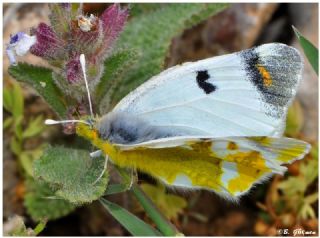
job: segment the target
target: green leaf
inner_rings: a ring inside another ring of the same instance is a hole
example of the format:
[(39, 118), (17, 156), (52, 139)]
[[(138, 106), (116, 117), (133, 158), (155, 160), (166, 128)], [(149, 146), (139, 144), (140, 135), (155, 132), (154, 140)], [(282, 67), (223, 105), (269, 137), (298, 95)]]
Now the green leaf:
[(37, 235), (43, 231), (46, 225), (46, 222), (44, 221), (40, 221), (36, 227), (35, 226), (34, 231), (35, 235)]
[(123, 208), (114, 203), (111, 202), (103, 198), (100, 198), (100, 202), (117, 221), (129, 231), (132, 235), (137, 236), (162, 236), (160, 232), (156, 230), (146, 223), (134, 215)]
[(106, 192), (105, 191), (104, 195), (110, 195), (124, 192), (128, 190), (128, 185), (126, 184), (110, 184), (112, 185), (108, 185)]
[(13, 86), (12, 96), (13, 98), (13, 104), (12, 113), (15, 119), (16, 118), (22, 116), (23, 116), (24, 106), (24, 99), (22, 90), (19, 84), (18, 83), (14, 83)]
[(300, 165), (300, 170), (302, 179), (305, 181), (307, 187), (308, 186), (318, 177), (318, 158), (313, 158), (312, 160), (308, 160)]
[(53, 191), (48, 184), (42, 182), (42, 183), (36, 181), (30, 177), (26, 180), (26, 194), (24, 198), (24, 204), (26, 208), (28, 213), (32, 218), (32, 219), (36, 221), (44, 219), (53, 220), (67, 215), (77, 207), (75, 205), (61, 198), (57, 197)]
[(18, 156), (19, 156), (19, 155), (21, 152), (21, 145), (14, 136), (13, 138), (12, 136), (10, 143), (10, 148), (13, 153)]
[(308, 40), (293, 26), (292, 27), (298, 39), (300, 44), (304, 51), (304, 52), (310, 63), (317, 75), (318, 75), (318, 49)]
[[(100, 113), (106, 113), (108, 108), (104, 107), (105, 103), (100, 104), (102, 99), (102, 102), (104, 97), (122, 78), (122, 74), (128, 70), (135, 62), (137, 58), (137, 53), (132, 50), (123, 49), (118, 51), (104, 61), (104, 67), (105, 69), (100, 81), (95, 90), (95, 101), (97, 105), (101, 105)], [(108, 98), (104, 99), (104, 100), (108, 100)]]
[(11, 76), (20, 81), (28, 84), (34, 88), (45, 100), (52, 108), (61, 118), (65, 118), (66, 108), (61, 91), (58, 88), (54, 83), (52, 76), (52, 70), (42, 67), (31, 65), (25, 63), (21, 63), (16, 66), (10, 66), (8, 71)]
[(298, 216), (298, 218), (301, 218), (302, 220), (306, 220), (310, 218), (316, 218), (315, 212), (314, 211), (311, 205), (307, 203), (304, 203), (299, 211)]
[(101, 157), (92, 159), (89, 155), (89, 152), (85, 150), (79, 150), (60, 147), (49, 147), (44, 153), (42, 157), (34, 162), (34, 174), (36, 178), (41, 178), (54, 187), (57, 195), (73, 203), (79, 204), (90, 202), (97, 199), (103, 195), (106, 189), (108, 181), (108, 174), (106, 170), (104, 174), (97, 182), (96, 181), (104, 170), (105, 159)]
[(20, 163), (24, 170), (29, 176), (33, 177), (33, 163), (37, 158), (38, 160), (43, 153), (43, 150), (45, 146), (45, 144), (41, 144), (36, 148), (32, 150), (24, 150), (20, 153), (19, 158)]
[(23, 132), (22, 134), (22, 138), (27, 139), (25, 138), (29, 138), (35, 136), (39, 134), (43, 131), (45, 127), (43, 122), (43, 118), (41, 114), (40, 116), (39, 116), (35, 118), (31, 118), (27, 127)]
[(32, 168), (33, 160), (29, 153), (22, 152), (19, 157), (19, 161), (24, 170), (29, 176), (33, 176), (33, 166)]
[(130, 7), (131, 7), (130, 12), (130, 17), (134, 17), (145, 14), (158, 10), (163, 7), (169, 4), (167, 3), (141, 3), (139, 4), (131, 4)]
[(6, 118), (4, 122), (3, 123), (3, 129), (6, 129), (12, 125), (13, 121), (13, 117), (11, 116), (7, 118)]
[(131, 190), (135, 197), (146, 212), (146, 213), (152, 220), (157, 226), (157, 227), (161, 232), (163, 235), (168, 236), (180, 236), (184, 235), (180, 233), (173, 224), (171, 224), (159, 210), (153, 203), (151, 200), (143, 191), (139, 186), (134, 184), (131, 189)]
[(149, 197), (155, 204), (164, 214), (168, 219), (177, 219), (178, 215), (182, 213), (183, 209), (187, 207), (187, 203), (185, 199), (176, 195), (171, 194), (167, 194), (164, 186), (155, 186), (148, 184), (142, 184), (141, 187), (142, 189)]
[(8, 112), (12, 113), (13, 105), (13, 100), (12, 89), (7, 87), (6, 86), (3, 90), (3, 106)]
[(22, 114), (14, 118), (15, 121), (14, 122), (14, 131), (15, 135), (20, 142), (22, 139), (23, 130), (22, 125), (24, 119)]
[[(132, 18), (132, 20), (127, 23), (124, 30), (120, 36), (118, 46), (125, 48), (135, 49), (140, 54), (137, 63), (122, 77), (121, 84), (114, 88), (111, 97), (112, 101), (111, 105), (112, 105), (133, 89), (144, 82), (151, 77), (157, 74), (163, 70), (165, 57), (166, 57), (172, 38), (183, 32), (184, 29), (195, 25), (222, 10), (227, 6), (227, 4), (211, 3), (207, 4), (199, 3), (190, 3), (182, 4), (168, 4), (156, 10)], [(105, 106), (110, 107), (110, 105)]]

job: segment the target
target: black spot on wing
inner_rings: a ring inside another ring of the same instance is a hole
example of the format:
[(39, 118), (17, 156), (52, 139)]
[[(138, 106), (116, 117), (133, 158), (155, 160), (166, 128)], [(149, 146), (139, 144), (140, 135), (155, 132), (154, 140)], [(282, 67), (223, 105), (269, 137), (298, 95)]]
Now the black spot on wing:
[(261, 63), (261, 61), (258, 54), (255, 49), (256, 48), (252, 48), (241, 52), (240, 55), (242, 57), (245, 67), (246, 73), (250, 81), (258, 88), (261, 93), (264, 93), (266, 90), (263, 83), (263, 79), (257, 67), (255, 66)]
[(197, 71), (197, 75), (196, 79), (199, 87), (204, 90), (205, 93), (208, 94), (212, 93), (213, 92), (218, 88), (207, 81), (210, 77), (207, 70), (202, 70), (204, 71)]

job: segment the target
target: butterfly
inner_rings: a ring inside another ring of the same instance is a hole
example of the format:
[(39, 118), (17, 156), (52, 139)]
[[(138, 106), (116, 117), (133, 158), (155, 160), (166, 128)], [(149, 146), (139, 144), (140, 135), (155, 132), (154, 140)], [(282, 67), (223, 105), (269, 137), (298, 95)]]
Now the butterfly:
[[(135, 169), (150, 175), (170, 187), (186, 189), (204, 189), (212, 191), (227, 199), (236, 201), (255, 185), (267, 179), (273, 174), (284, 174), (287, 169), (284, 165), (303, 158), (310, 151), (310, 144), (300, 140), (282, 137), (284, 131), (287, 111), (295, 95), (302, 76), (303, 65), (301, 55), (296, 49), (280, 43), (271, 43), (234, 53), (183, 64), (168, 69), (150, 79), (121, 100), (112, 111), (100, 118), (94, 118), (89, 94), (91, 118), (84, 120), (61, 121), (65, 123), (76, 122), (76, 133), (90, 141), (99, 150), (93, 154), (105, 154), (107, 159), (119, 167)], [(83, 54), (80, 58), (85, 80), (85, 60)], [(55, 124), (54, 120), (47, 120), (47, 124)]]

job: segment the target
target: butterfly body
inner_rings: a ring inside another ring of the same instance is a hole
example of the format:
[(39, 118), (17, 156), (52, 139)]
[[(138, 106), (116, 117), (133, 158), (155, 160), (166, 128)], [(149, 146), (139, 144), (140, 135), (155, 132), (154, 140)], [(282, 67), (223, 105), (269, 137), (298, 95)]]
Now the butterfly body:
[(267, 44), (255, 48), (228, 55), (221, 56), (173, 67), (152, 78), (132, 92), (117, 104), (114, 109), (91, 125), (77, 124), (77, 134), (91, 141), (94, 146), (103, 151), (113, 163), (121, 167), (132, 168), (146, 173), (161, 181), (170, 187), (177, 187), (185, 189), (206, 189), (215, 192), (228, 199), (235, 200), (249, 191), (252, 186), (263, 181), (274, 173), (283, 174), (287, 169), (283, 165), (302, 158), (311, 149), (309, 144), (299, 140), (281, 137), (284, 131), (287, 110), (295, 94), (301, 77), (303, 65), (299, 52), (294, 48), (281, 44)]

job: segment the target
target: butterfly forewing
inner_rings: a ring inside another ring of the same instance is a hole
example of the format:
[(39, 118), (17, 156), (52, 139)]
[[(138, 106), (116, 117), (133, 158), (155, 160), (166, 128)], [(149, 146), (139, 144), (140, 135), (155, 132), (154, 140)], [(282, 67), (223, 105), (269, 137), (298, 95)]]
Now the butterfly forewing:
[(112, 112), (122, 112), (142, 120), (154, 127), (160, 128), (160, 130), (167, 131), (174, 135), (211, 135), (216, 137), (239, 136), (280, 136), (283, 131), (287, 108), (295, 94), (297, 86), (301, 76), (303, 66), (300, 55), (294, 48), (281, 44), (269, 44), (237, 53), (211, 58), (193, 63), (188, 63), (169, 69), (154, 77), (131, 93), (118, 104)]

